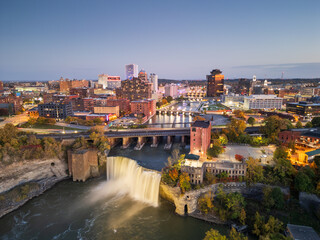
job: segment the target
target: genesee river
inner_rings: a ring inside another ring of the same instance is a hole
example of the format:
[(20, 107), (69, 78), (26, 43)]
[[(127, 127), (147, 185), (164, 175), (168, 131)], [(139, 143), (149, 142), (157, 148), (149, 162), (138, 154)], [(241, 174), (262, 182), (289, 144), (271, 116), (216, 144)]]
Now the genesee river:
[[(59, 183), (42, 195), (31, 200), (26, 204), (17, 210), (7, 215), (0, 219), (0, 239), (69, 239), (183, 239), (203, 239), (206, 231), (212, 228), (218, 229), (225, 234), (229, 231), (225, 227), (209, 224), (205, 222), (188, 217), (181, 217), (175, 214), (173, 205), (161, 199), (159, 207), (153, 207), (141, 202), (135, 201), (125, 194), (119, 189), (113, 194), (107, 196), (103, 194), (114, 186), (106, 184), (105, 176), (98, 179), (91, 179), (84, 183), (74, 182), (67, 180)], [(117, 147), (110, 152), (111, 157), (119, 155), (129, 157), (136, 160), (140, 165), (157, 170), (161, 170), (171, 152), (163, 151), (163, 142), (155, 149), (146, 144), (141, 151), (133, 151), (134, 143), (129, 149), (121, 150)]]

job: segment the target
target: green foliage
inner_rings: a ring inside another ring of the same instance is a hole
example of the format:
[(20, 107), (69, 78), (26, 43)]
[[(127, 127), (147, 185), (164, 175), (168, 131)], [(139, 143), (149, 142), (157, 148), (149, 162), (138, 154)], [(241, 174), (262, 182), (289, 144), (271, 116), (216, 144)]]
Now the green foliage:
[(279, 184), (285, 185), (286, 186), (290, 185), (293, 176), (295, 172), (295, 170), (290, 161), (289, 158), (286, 148), (282, 146), (280, 146), (275, 150), (274, 155), (274, 159), (275, 165), (273, 169), (273, 180)]
[(223, 152), (223, 147), (219, 144), (214, 144), (212, 147), (207, 150), (207, 154), (208, 158), (219, 157), (217, 156)]
[(218, 189), (216, 197), (217, 203), (218, 208), (216, 210), (218, 213), (221, 219), (225, 220), (226, 219), (239, 220), (239, 222), (245, 222), (246, 216), (244, 209), (246, 203), (244, 198), (240, 193), (236, 192), (226, 194), (223, 190), (223, 186), (219, 186)]
[(232, 142), (239, 142), (240, 140), (240, 136), (244, 135), (244, 133), (246, 126), (245, 122), (243, 120), (239, 120), (232, 118), (230, 122), (227, 126), (227, 135), (228, 139)]
[(313, 126), (311, 122), (307, 122), (305, 125), (305, 128), (312, 128)]
[(303, 128), (303, 126), (301, 122), (302, 121), (298, 121), (295, 126), (297, 128)]
[(320, 127), (320, 117), (314, 117), (311, 122), (313, 127)]
[(254, 125), (256, 120), (254, 119), (256, 118), (250, 117), (247, 119), (247, 123), (251, 125), (252, 127)]
[(299, 191), (312, 193), (315, 189), (316, 185), (316, 177), (315, 170), (310, 168), (309, 166), (304, 166), (306, 167), (301, 168), (298, 173), (295, 177), (294, 182), (295, 189)]
[(221, 235), (218, 231), (214, 229), (210, 229), (210, 230), (206, 232), (206, 236), (205, 236), (204, 240), (227, 240), (227, 237), (223, 235)]
[(258, 159), (255, 159), (251, 157), (249, 157), (249, 158), (247, 161), (247, 166), (246, 179), (248, 184), (250, 184), (258, 182), (262, 182), (264, 178), (264, 172), (263, 168), (259, 162)]
[(244, 236), (243, 234), (236, 231), (235, 228), (231, 227), (233, 228), (231, 229), (229, 235), (228, 240), (248, 240), (248, 237)]
[(278, 239), (280, 238), (276, 238), (283, 229), (283, 223), (279, 220), (273, 217), (274, 216), (269, 216), (269, 218), (267, 222), (265, 222), (265, 218), (262, 216), (257, 212), (256, 211), (255, 220), (252, 233), (259, 237), (259, 239)]
[(212, 211), (213, 210), (213, 206), (214, 194), (211, 192), (209, 192), (199, 198), (198, 200), (198, 204), (200, 211), (206, 214)]
[(278, 141), (278, 135), (281, 130), (285, 130), (293, 128), (292, 124), (289, 120), (280, 118), (281, 117), (275, 116), (269, 116), (271, 117), (267, 117), (264, 121), (265, 125), (261, 128), (262, 133), (264, 133), (272, 142), (277, 143)]

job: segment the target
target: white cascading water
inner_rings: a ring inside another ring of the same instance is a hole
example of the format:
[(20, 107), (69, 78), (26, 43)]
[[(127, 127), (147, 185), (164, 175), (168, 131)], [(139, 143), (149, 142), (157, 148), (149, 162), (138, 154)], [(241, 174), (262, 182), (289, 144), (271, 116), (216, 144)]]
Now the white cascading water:
[(159, 187), (161, 178), (160, 174), (154, 171), (150, 171), (146, 170), (137, 164), (134, 160), (124, 157), (108, 157), (107, 162), (107, 181), (113, 180), (120, 181), (123, 188), (128, 190), (130, 196), (137, 200), (142, 201), (157, 207), (159, 202)]

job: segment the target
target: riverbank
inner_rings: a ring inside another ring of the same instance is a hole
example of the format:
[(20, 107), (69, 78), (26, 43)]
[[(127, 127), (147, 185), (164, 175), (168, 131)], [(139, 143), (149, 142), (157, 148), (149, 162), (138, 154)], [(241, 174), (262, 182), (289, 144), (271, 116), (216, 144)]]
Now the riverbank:
[(43, 159), (37, 160), (16, 162), (7, 166), (1, 166), (0, 171), (0, 218), (10, 212), (18, 208), (34, 197), (38, 196), (50, 188), (58, 182), (68, 178), (67, 169), (67, 163), (64, 161), (57, 158), (52, 159)]

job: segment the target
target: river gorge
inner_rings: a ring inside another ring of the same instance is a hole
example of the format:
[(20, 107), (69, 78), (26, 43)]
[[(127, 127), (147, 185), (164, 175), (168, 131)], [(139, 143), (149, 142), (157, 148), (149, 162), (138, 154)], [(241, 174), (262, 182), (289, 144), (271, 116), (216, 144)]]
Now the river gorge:
[[(160, 180), (158, 171), (163, 167), (170, 153), (163, 150), (163, 144), (160, 144), (156, 149), (146, 146), (140, 151), (134, 151), (133, 146), (125, 150), (118, 148), (112, 149), (109, 156), (124, 156), (120, 162), (110, 161), (107, 170), (109, 174), (106, 182), (105, 176), (83, 182), (74, 182), (70, 179), (64, 180), (43, 194), (31, 200), (18, 209), (6, 215), (0, 219), (0, 239), (8, 240), (15, 239), (203, 239), (206, 231), (213, 227), (225, 233), (229, 230), (219, 225), (214, 225), (189, 217), (180, 217), (175, 212), (175, 207), (170, 203), (159, 198), (158, 190), (154, 187)], [(147, 180), (147, 185), (134, 188), (141, 179)], [(145, 167), (157, 171), (145, 171)], [(137, 161), (128, 160), (126, 156)]]

